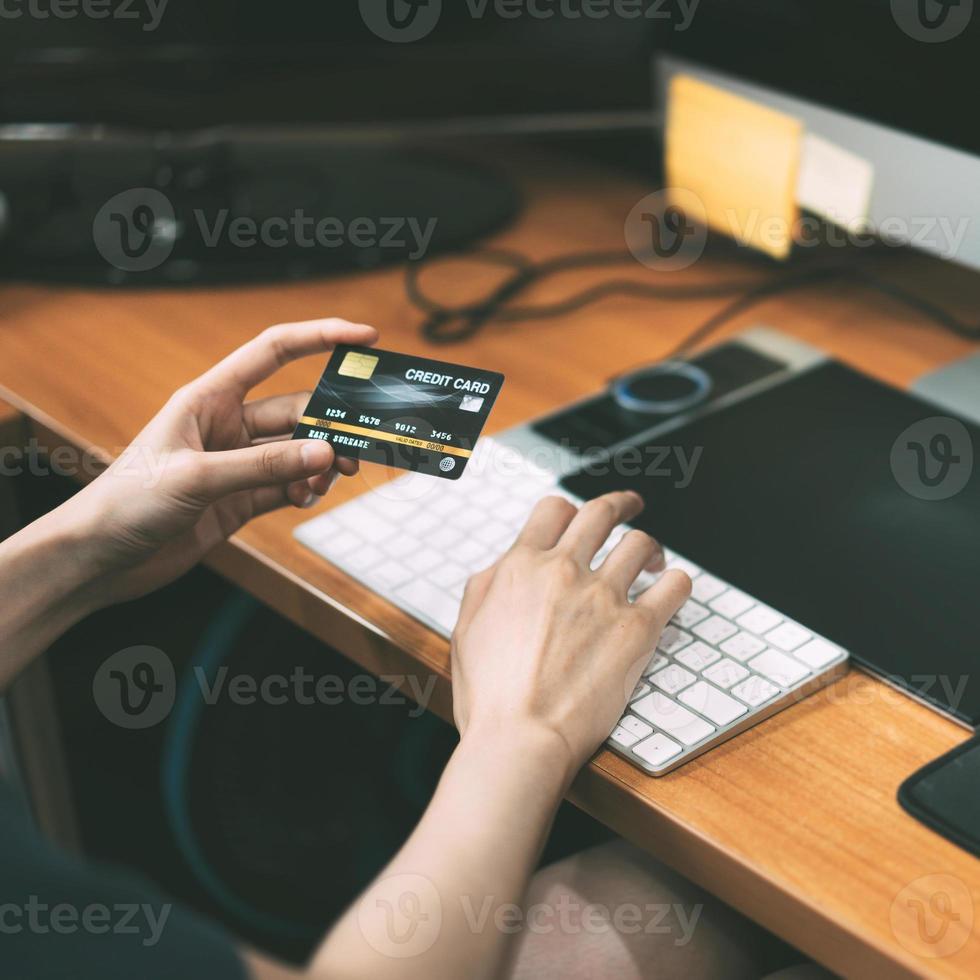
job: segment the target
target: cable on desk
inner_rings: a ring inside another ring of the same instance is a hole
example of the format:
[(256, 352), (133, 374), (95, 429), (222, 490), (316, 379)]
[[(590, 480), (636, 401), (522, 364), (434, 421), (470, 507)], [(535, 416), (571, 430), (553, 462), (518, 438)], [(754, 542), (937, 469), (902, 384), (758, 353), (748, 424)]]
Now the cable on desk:
[(637, 261), (631, 252), (617, 251), (580, 252), (536, 262), (517, 252), (488, 248), (461, 254), (455, 258), (467, 257), (510, 268), (513, 273), (489, 295), (477, 301), (456, 306), (441, 303), (424, 293), (420, 280), (427, 263), (410, 263), (406, 273), (406, 290), (409, 300), (427, 316), (420, 329), (423, 336), (434, 344), (448, 344), (466, 340), (480, 332), (489, 323), (515, 323), (567, 315), (610, 295), (629, 295), (671, 301), (679, 301), (736, 295), (734, 299), (687, 335), (665, 356), (672, 357), (685, 353), (747, 309), (775, 295), (838, 279), (851, 281), (896, 300), (957, 335), (969, 339), (980, 340), (980, 325), (967, 323), (932, 302), (859, 267), (853, 256), (846, 260), (783, 271), (761, 283), (747, 286), (744, 281), (725, 281), (703, 285), (668, 285), (616, 278), (583, 290), (563, 301), (535, 306), (509, 306), (512, 300), (546, 278), (565, 271), (631, 263)]

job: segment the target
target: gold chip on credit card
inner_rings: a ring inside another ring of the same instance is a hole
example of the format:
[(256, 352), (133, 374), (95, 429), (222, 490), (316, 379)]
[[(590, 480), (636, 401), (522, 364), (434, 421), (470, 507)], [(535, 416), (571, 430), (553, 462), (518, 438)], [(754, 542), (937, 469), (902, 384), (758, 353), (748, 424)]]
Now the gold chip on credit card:
[(370, 379), (380, 359), (376, 356), (350, 350), (345, 356), (338, 370), (338, 374), (359, 379)]

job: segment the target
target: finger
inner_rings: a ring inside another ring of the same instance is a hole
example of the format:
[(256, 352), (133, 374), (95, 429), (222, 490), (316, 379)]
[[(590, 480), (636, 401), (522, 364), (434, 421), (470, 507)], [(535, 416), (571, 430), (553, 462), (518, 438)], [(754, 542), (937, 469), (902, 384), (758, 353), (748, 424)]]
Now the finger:
[(640, 573), (646, 569), (653, 570), (663, 565), (663, 551), (658, 542), (651, 536), (640, 530), (630, 530), (608, 555), (598, 569), (598, 573), (605, 578), (619, 591), (627, 592)]
[(242, 396), (286, 364), (299, 358), (328, 351), (338, 344), (370, 345), (376, 342), (378, 334), (374, 327), (334, 318), (272, 326), (226, 357), (199, 379), (204, 385), (236, 389)]
[(359, 461), (353, 458), (338, 456), (334, 467), (343, 475), (348, 477), (357, 475), (359, 471)]
[(562, 538), (562, 547), (567, 550), (578, 560), (589, 565), (593, 558), (616, 526), (635, 517), (643, 510), (643, 500), (638, 494), (631, 492), (613, 492), (589, 501), (581, 507)]
[(689, 576), (680, 570), (672, 569), (665, 572), (656, 583), (644, 592), (636, 601), (637, 606), (653, 612), (660, 631), (670, 619), (690, 597), (692, 584)]
[(253, 518), (294, 504), (289, 496), (287, 486), (275, 486), (273, 487), (264, 487), (250, 492), (250, 498)]
[(243, 420), (247, 431), (252, 439), (291, 435), (309, 403), (311, 396), (311, 392), (298, 392), (290, 394), (255, 400), (247, 403), (243, 406)]
[(335, 464), (330, 470), (325, 473), (317, 475), (308, 479), (305, 486), (318, 497), (324, 497), (333, 487), (341, 475)]
[(515, 541), (515, 545), (522, 545), (548, 551), (556, 545), (577, 514), (577, 509), (570, 501), (558, 496), (548, 496), (539, 501), (533, 509), (530, 516)]
[(329, 471), (336, 457), (331, 446), (319, 440), (288, 440), (235, 450), (200, 454), (201, 468), (200, 487), (209, 498), (216, 500), (230, 493), (270, 486), (290, 484)]

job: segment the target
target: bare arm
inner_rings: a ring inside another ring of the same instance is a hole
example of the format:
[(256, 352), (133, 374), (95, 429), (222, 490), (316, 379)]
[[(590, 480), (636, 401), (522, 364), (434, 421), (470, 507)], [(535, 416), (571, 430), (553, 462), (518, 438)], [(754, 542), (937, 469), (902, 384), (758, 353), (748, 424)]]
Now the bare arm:
[[(506, 965), (514, 932), (506, 910), (521, 901), (562, 795), (619, 718), (664, 625), (688, 594), (690, 583), (682, 573), (668, 572), (634, 604), (627, 601), (628, 588), (642, 569), (663, 567), (659, 545), (642, 532), (630, 532), (594, 572), (589, 565), (614, 526), (637, 515), (643, 504), (634, 494), (611, 494), (577, 509), (557, 496), (541, 502), (510, 552), (468, 584), (452, 645), (454, 715), (462, 737), (423, 820), (390, 865), (331, 930), (307, 971), (299, 973), (256, 954), (244, 953), (257, 980), (310, 976), (364, 980), (493, 977)], [(309, 392), (248, 402), (248, 392), (289, 359), (325, 352), (335, 343), (373, 344), (374, 329), (333, 320), (273, 327), (174, 395), (118, 462), (66, 504), (0, 545), (0, 687), (74, 622), (97, 608), (143, 594), (174, 579), (255, 515), (286, 505), (303, 506), (327, 492), (335, 477), (355, 470), (325, 443), (289, 439)]]
[[(691, 582), (680, 572), (669, 572), (634, 605), (627, 601), (627, 590), (642, 568), (662, 567), (662, 553), (654, 541), (640, 532), (629, 533), (595, 573), (589, 563), (614, 526), (638, 514), (642, 502), (633, 494), (611, 494), (577, 510), (559, 497), (541, 502), (515, 546), (498, 564), (470, 581), (453, 641), (454, 714), (462, 736), (426, 814), (402, 850), (328, 935), (306, 976), (412, 980), (496, 977), (506, 965), (515, 931), (510, 909), (520, 904), (559, 803), (570, 782), (617, 722), (665, 623), (688, 596)], [(254, 975), (264, 980), (287, 975), (253, 958)]]

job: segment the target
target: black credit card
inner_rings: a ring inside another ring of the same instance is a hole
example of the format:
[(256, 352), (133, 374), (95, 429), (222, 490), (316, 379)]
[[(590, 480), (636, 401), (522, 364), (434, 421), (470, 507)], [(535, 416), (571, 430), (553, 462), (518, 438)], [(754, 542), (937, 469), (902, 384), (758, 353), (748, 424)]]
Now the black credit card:
[(344, 345), (336, 347), (293, 437), (329, 440), (336, 454), (449, 479), (460, 478), (505, 379), (500, 373), (388, 351)]

